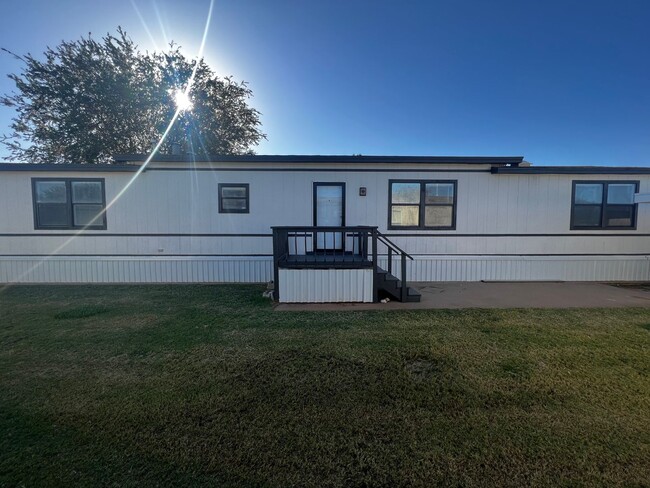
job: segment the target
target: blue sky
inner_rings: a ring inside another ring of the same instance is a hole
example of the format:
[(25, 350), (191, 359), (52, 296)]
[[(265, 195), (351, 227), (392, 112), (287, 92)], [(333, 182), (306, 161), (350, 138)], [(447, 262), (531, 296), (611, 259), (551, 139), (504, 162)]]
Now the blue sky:
[[(506, 155), (522, 155), (535, 164), (622, 165), (650, 165), (650, 1), (646, 0), (538, 0), (359, 1), (355, 0), (216, 0), (205, 56), (218, 74), (248, 81), (255, 94), (251, 104), (260, 110), (268, 139), (255, 150), (261, 154)], [(143, 50), (165, 45), (165, 37), (181, 44), (189, 56), (197, 52), (209, 1), (134, 0), (152, 35), (147, 34), (130, 0), (95, 1), (85, 0), (23, 0), (4, 10), (0, 46), (19, 53), (41, 53), (45, 47), (89, 33), (99, 36), (122, 25)], [(21, 66), (7, 55), (0, 55), (0, 92), (13, 89), (6, 75)], [(0, 107), (0, 132), (7, 133), (12, 110)]]

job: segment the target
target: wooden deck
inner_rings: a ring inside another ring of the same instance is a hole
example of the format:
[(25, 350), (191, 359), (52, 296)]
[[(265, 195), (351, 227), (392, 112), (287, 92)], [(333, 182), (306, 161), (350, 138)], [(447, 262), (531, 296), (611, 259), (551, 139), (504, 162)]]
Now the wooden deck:
[(373, 263), (369, 260), (361, 255), (341, 252), (337, 254), (330, 251), (331, 254), (313, 254), (289, 255), (279, 263), (281, 267), (286, 268), (324, 267), (325, 268), (334, 266), (337, 268), (361, 268), (372, 267)]
[[(309, 302), (332, 301), (330, 295), (325, 296), (324, 280), (331, 284), (326, 287), (328, 291), (334, 288), (344, 291), (335, 297), (338, 302), (368, 301), (365, 293), (361, 299), (350, 290), (372, 290), (372, 301), (377, 302), (383, 297), (401, 301), (420, 301), (420, 293), (408, 286), (405, 279), (407, 272), (406, 260), (414, 258), (397, 246), (386, 236), (379, 232), (377, 227), (363, 226), (336, 226), (332, 227), (312, 226), (273, 226), (274, 281), (275, 285), (274, 298), (278, 301), (299, 301), (303, 298)], [(388, 269), (384, 270), (378, 266), (379, 246), (387, 248)], [(282, 287), (280, 281), (280, 269), (293, 269), (290, 273), (282, 273), (285, 280), (304, 280), (292, 288), (286, 286)], [(341, 283), (337, 286), (331, 285), (342, 276), (357, 284), (349, 286)], [(400, 269), (401, 280), (391, 273), (395, 259)], [(301, 295), (304, 289), (316, 291), (306, 298)], [(372, 270), (371, 277), (372, 285), (368, 284), (368, 270)], [(336, 269), (345, 270), (345, 273), (336, 273)], [(282, 297), (285, 293), (289, 294), (289, 298)], [(317, 268), (317, 272), (310, 271)]]

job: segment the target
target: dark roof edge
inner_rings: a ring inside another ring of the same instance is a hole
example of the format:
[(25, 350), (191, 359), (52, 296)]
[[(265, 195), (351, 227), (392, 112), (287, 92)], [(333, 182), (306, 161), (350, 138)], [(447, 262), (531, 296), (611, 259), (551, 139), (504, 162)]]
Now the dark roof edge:
[[(573, 174), (577, 175), (584, 174), (592, 174), (596, 175), (603, 174), (650, 174), (650, 167), (581, 166), (546, 166), (530, 167), (508, 166), (494, 166), (490, 169), (492, 174), (513, 174), (517, 175), (536, 174)], [(137, 172), (141, 166), (137, 164), (41, 164), (19, 163), (0, 163), (0, 171), (72, 172)], [(242, 161), (239, 159), (222, 159), (218, 161), (229, 162)], [(487, 162), (471, 162), (466, 164), (491, 164)], [(367, 161), (370, 162), (396, 162), (393, 158), (388, 161)], [(486, 158), (490, 159), (499, 159), (503, 165), (504, 158)], [(177, 157), (169, 161), (179, 162)], [(445, 162), (450, 163), (449, 158), (445, 158)], [(266, 158), (257, 161), (268, 161)], [(311, 162), (302, 160), (295, 160), (302, 162)], [(281, 162), (288, 162), (285, 158)], [(420, 157), (407, 157), (420, 159)], [(396, 161), (400, 163), (409, 161)], [(227, 158), (234, 158), (234, 155)], [(425, 163), (429, 161), (419, 161)], [(465, 164), (460, 162), (457, 164)]]
[[(519, 165), (523, 160), (522, 156), (507, 156), (503, 157), (489, 156), (392, 156), (336, 155), (217, 155), (205, 157), (194, 157), (185, 155), (179, 156), (163, 154), (152, 157), (152, 162), (220, 162), (243, 163), (400, 163), (423, 164), (500, 164)], [(141, 154), (118, 154), (113, 157), (116, 162), (122, 163), (127, 162), (142, 162), (149, 156)]]
[(139, 170), (139, 165), (109, 164), (43, 164), (21, 163), (0, 163), (0, 171), (56, 171), (71, 172), (75, 171), (92, 172), (135, 172)]
[(493, 167), (491, 170), (492, 174), (516, 174), (520, 175), (533, 174), (572, 174), (579, 175), (592, 174), (596, 175), (611, 174), (620, 174), (624, 175), (637, 174), (650, 174), (650, 167), (615, 167), (609, 166), (605, 167), (591, 166), (539, 166), (537, 167)]

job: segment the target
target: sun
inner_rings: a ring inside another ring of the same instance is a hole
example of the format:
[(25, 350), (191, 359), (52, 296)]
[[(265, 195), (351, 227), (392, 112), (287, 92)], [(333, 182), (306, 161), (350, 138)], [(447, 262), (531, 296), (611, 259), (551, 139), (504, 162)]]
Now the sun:
[(176, 106), (179, 111), (191, 111), (193, 107), (193, 104), (188, 94), (184, 90), (176, 89), (173, 94), (174, 101)]

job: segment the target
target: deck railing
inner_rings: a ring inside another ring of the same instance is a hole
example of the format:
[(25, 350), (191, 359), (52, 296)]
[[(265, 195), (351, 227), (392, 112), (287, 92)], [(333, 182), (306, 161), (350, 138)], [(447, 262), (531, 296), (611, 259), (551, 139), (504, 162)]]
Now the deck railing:
[(275, 283), (276, 299), (279, 299), (279, 268), (326, 268), (355, 269), (371, 267), (374, 272), (374, 301), (378, 301), (378, 282), (380, 246), (387, 248), (387, 271), (392, 274), (394, 258), (400, 257), (401, 295), (404, 300), (407, 292), (406, 277), (406, 259), (414, 260), (411, 256), (396, 245), (386, 236), (379, 232), (377, 227), (363, 226), (336, 226), (326, 227), (304, 226), (292, 226), (290, 227), (273, 227), (274, 279)]

